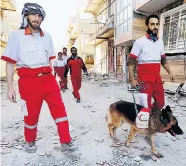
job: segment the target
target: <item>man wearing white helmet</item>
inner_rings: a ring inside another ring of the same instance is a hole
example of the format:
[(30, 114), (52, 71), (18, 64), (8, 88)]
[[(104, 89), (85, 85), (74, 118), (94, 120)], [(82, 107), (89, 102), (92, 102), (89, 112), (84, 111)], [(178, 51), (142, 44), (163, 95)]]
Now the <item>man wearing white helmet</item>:
[(52, 116), (57, 126), (61, 144), (62, 148), (61, 150), (64, 151), (68, 150), (72, 151), (76, 149), (72, 143), (69, 131), (69, 125), (67, 116), (64, 104), (62, 100), (59, 87), (55, 79), (55, 76), (52, 75), (52, 67), (51, 60), (55, 58), (54, 53), (53, 47), (53, 43), (51, 37), (48, 33), (43, 32), (40, 27), (41, 23), (45, 17), (45, 13), (42, 7), (35, 3), (26, 3), (24, 7), (22, 12), (23, 20), (20, 30), (14, 31), (9, 37), (7, 46), (5, 50), (1, 59), (7, 61), (6, 66), (7, 79), (8, 87), (8, 98), (11, 102), (16, 103), (16, 94), (13, 86), (14, 64), (18, 65), (17, 66), (17, 70), (19, 78), (18, 83), (22, 109), (24, 113), (24, 134), (26, 142), (25, 147), (26, 152), (32, 153), (36, 151), (37, 148), (35, 144), (36, 139), (37, 135), (37, 128), (38, 120), (43, 101), (45, 100), (49, 107)]

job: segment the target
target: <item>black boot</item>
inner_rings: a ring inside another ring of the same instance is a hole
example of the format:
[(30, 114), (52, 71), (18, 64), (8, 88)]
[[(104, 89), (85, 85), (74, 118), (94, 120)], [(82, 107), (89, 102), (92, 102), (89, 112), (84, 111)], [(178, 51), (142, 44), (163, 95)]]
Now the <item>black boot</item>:
[(76, 99), (78, 100), (75, 102), (80, 103), (80, 99)]

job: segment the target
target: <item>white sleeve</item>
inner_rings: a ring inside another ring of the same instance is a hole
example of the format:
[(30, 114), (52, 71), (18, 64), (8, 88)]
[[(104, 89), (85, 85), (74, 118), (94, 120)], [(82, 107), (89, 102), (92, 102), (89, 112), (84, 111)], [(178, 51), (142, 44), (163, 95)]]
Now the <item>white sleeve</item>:
[(53, 66), (56, 67), (57, 67), (57, 61), (56, 59), (53, 63)]
[(49, 60), (55, 59), (56, 57), (54, 52), (54, 48), (53, 43), (51, 36), (50, 37), (50, 42), (48, 43), (50, 43), (48, 52)]
[(141, 48), (137, 40), (136, 40), (133, 45), (132, 49), (129, 56), (132, 58), (135, 58), (136, 59), (139, 55), (141, 51)]
[(18, 38), (16, 32), (12, 32), (8, 38), (8, 42), (4, 52), (3, 53), (1, 59), (14, 64), (18, 61), (19, 51), (19, 45)]

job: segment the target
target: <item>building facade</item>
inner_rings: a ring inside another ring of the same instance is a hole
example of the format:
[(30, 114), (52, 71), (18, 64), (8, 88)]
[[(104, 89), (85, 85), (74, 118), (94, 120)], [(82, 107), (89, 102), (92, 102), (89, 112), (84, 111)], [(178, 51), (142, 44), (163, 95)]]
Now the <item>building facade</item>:
[[(8, 38), (11, 32), (17, 29), (18, 29), (18, 22), (19, 24), (18, 16), (16, 12), (15, 0), (6, 0), (1, 2), (1, 27), (0, 31), (1, 37), (1, 45), (0, 54), (2, 55), (7, 44)], [(6, 76), (5, 65), (6, 67), (6, 62), (2, 61), (0, 62), (1, 66), (1, 78), (3, 78)]]
[(114, 72), (113, 64), (114, 46), (113, 47), (114, 39), (114, 0), (89, 0), (84, 11), (92, 14), (92, 18), (89, 19), (89, 21), (92, 25), (93, 28), (94, 26), (94, 32), (89, 38), (87, 45), (93, 46), (95, 50), (94, 59), (94, 71), (98, 73), (105, 74), (110, 74)]
[[(161, 1), (151, 0), (129, 0), (125, 1), (121, 0), (116, 0), (115, 20), (115, 34), (114, 43), (115, 49), (114, 53), (115, 65), (115, 78), (127, 82), (129, 81), (128, 74), (126, 63), (129, 54), (135, 40), (139, 38), (144, 35), (146, 30), (145, 21), (146, 16), (153, 14), (157, 14), (161, 18), (160, 23), (159, 33), (159, 37), (163, 39), (165, 46), (165, 50), (171, 68), (175, 76), (176, 82), (183, 82), (185, 78), (185, 67), (186, 37), (185, 39), (186, 16), (185, 18), (186, 7), (183, 0), (165, 0)], [(161, 69), (161, 74), (163, 78), (163, 81), (168, 81), (169, 78), (164, 69)]]
[[(141, 0), (136, 0), (136, 11), (148, 15), (153, 13), (159, 15), (160, 19), (159, 37), (164, 40), (165, 51), (170, 66), (173, 73), (175, 77), (175, 82), (184, 82), (186, 78), (186, 3), (185, 5), (186, 0), (167, 0), (161, 1), (158, 3), (154, 0), (147, 0), (139, 1)], [(163, 80), (164, 81), (169, 81), (169, 77), (165, 70), (162, 67), (161, 72), (161, 73)]]
[(77, 17), (71, 17), (70, 20), (67, 32), (68, 32), (69, 39), (67, 47), (69, 51), (72, 46), (73, 46), (77, 48), (78, 52), (78, 54), (85, 62), (87, 58), (88, 57), (93, 57), (95, 52), (94, 47), (86, 44), (89, 38), (89, 36), (93, 34), (94, 30), (94, 29), (90, 23), (85, 19), (83, 19), (83, 14), (78, 13), (76, 16)]

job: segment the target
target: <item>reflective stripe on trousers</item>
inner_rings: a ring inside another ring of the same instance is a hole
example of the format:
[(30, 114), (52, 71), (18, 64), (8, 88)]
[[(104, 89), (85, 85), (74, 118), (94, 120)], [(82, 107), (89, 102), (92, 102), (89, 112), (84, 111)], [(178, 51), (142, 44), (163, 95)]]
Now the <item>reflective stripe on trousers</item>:
[(38, 124), (32, 126), (25, 124), (24, 123), (24, 127), (28, 128), (29, 129), (35, 129), (36, 128)]
[(64, 118), (57, 118), (55, 121), (56, 124), (60, 122), (68, 121), (68, 118), (66, 117), (62, 117)]

